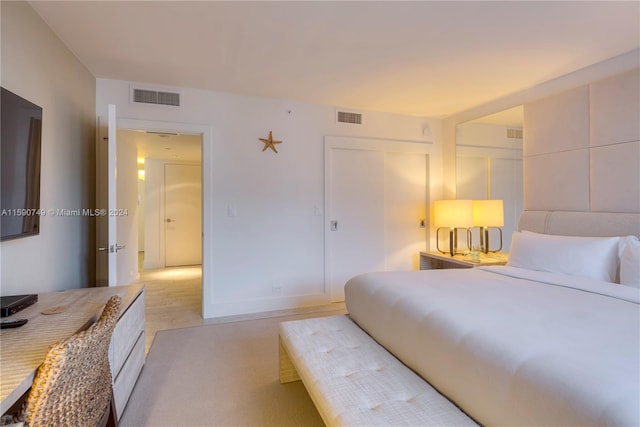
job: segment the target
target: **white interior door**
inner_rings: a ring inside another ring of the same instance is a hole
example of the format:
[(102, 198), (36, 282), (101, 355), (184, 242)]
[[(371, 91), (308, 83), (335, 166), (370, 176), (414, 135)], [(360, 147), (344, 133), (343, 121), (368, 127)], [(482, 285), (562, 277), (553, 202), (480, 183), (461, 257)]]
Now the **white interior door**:
[(327, 269), (328, 274), (327, 278), (331, 301), (344, 301), (344, 285), (348, 279), (363, 272), (384, 270), (384, 241), (383, 237), (384, 223), (384, 153), (375, 151), (344, 149), (332, 149), (329, 153), (330, 166), (328, 211), (329, 229)]
[(202, 226), (201, 215), (202, 209), (201, 200), (202, 196), (201, 187), (201, 165), (175, 164), (165, 164), (164, 176), (165, 202), (165, 266), (197, 265), (202, 263)]
[(97, 286), (114, 286), (118, 284), (117, 268), (118, 252), (125, 247), (117, 243), (117, 174), (116, 157), (117, 135), (116, 110), (115, 105), (109, 104), (108, 109), (107, 123), (100, 123), (100, 129), (97, 154), (97, 197), (98, 201), (96, 209), (90, 213), (97, 218), (97, 244), (98, 248), (96, 275), (97, 274)]

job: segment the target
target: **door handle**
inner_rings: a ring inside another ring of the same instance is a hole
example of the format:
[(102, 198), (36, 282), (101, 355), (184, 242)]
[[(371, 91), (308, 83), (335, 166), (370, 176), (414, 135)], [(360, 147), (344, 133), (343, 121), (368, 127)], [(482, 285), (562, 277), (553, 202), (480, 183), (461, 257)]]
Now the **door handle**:
[(168, 223), (176, 222), (176, 220), (171, 218), (167, 218), (166, 217), (165, 222)]
[(333, 231), (337, 231), (338, 227), (338, 221), (336, 220), (332, 220), (330, 223), (330, 230)]
[(108, 247), (98, 247), (98, 251), (105, 252), (113, 253), (126, 248), (126, 245), (122, 245), (114, 244), (116, 245), (111, 245), (107, 248)]

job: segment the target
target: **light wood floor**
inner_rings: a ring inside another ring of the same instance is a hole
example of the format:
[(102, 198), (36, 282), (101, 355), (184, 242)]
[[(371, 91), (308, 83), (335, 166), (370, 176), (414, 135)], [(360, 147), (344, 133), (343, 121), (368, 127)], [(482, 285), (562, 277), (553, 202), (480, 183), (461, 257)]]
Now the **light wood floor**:
[(157, 331), (228, 322), (282, 316), (293, 314), (332, 311), (345, 312), (344, 302), (319, 306), (224, 317), (203, 320), (201, 315), (202, 297), (202, 266), (171, 267), (162, 269), (143, 270), (140, 262), (140, 277), (139, 282), (145, 284), (145, 297), (146, 333), (145, 348), (148, 353)]

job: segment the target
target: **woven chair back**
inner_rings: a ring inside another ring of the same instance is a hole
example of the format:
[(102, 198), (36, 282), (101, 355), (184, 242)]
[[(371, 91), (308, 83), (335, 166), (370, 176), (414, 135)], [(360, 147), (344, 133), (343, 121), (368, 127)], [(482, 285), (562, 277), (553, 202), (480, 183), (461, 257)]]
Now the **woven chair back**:
[(95, 427), (109, 408), (112, 394), (112, 381), (108, 355), (108, 351), (112, 334), (119, 317), (121, 301), (119, 296), (112, 296), (107, 302), (99, 319), (93, 326), (53, 345), (50, 349), (43, 363), (37, 371), (32, 387), (26, 401), (23, 419), (31, 427), (62, 426)]

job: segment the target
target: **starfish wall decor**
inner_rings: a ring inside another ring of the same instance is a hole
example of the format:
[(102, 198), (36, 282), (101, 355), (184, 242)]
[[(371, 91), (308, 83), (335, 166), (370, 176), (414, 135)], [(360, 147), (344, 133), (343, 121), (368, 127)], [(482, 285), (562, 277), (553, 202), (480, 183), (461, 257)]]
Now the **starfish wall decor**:
[(265, 144), (262, 150), (263, 151), (267, 150), (267, 148), (271, 148), (275, 153), (278, 153), (277, 149), (275, 148), (275, 144), (279, 144), (283, 141), (273, 140), (272, 133), (272, 131), (269, 132), (269, 137), (265, 139), (266, 138), (259, 138), (260, 142), (261, 141)]

